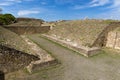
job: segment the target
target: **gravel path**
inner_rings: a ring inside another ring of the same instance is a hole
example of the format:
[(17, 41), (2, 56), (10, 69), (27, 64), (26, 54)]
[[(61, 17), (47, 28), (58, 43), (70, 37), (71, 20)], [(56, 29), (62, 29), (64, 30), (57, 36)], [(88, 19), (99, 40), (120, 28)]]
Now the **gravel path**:
[[(89, 58), (87, 58), (76, 53), (72, 51), (54, 43), (50, 41), (38, 36), (39, 35), (33, 35), (29, 37), (39, 45), (46, 49), (48, 51), (52, 53), (57, 59), (61, 61), (62, 64), (60, 66), (53, 68), (55, 67), (45, 70), (39, 72), (26, 77), (26, 78), (20, 80), (119, 80), (120, 80), (120, 56), (105, 54), (102, 53), (96, 56)], [(17, 79), (15, 80), (19, 80), (20, 79)]]
[(63, 73), (64, 75), (60, 78), (63, 78), (58, 80), (120, 80), (120, 70), (119, 66), (120, 68), (120, 62), (119, 64), (120, 59), (119, 59), (120, 57), (115, 59), (111, 56), (103, 56), (99, 57), (99, 56), (92, 58), (86, 58), (80, 55), (76, 54), (76, 53), (64, 48), (53, 43), (47, 40), (37, 36), (31, 36), (31, 40), (32, 39), (43, 47), (47, 49), (46, 50), (50, 51), (54, 56), (56, 56), (57, 59), (61, 61), (64, 67), (64, 71)]

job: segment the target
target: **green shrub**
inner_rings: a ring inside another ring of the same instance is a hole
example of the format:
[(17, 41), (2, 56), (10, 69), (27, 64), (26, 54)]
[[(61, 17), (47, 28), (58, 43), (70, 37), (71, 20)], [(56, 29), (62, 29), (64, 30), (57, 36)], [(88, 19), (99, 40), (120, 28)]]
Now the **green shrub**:
[(15, 22), (16, 18), (11, 14), (3, 14), (1, 15), (0, 16), (0, 25), (7, 25)]
[(0, 25), (4, 25), (5, 23), (5, 19), (3, 15), (0, 15)]

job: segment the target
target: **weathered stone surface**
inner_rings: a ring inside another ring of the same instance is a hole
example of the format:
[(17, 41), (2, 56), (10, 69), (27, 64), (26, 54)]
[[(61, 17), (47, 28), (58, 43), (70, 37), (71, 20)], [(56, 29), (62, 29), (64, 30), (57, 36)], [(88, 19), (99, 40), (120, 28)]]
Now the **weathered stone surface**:
[(44, 33), (49, 31), (50, 30), (50, 26), (29, 26), (26, 25), (22, 26), (4, 26), (4, 28), (11, 30), (11, 31), (16, 33), (20, 35), (27, 34), (41, 33)]
[(120, 32), (114, 31), (112, 31), (108, 33), (107, 42), (106, 47), (108, 47), (116, 49), (120, 49)]
[(41, 69), (43, 67), (48, 66), (53, 64), (57, 64), (59, 62), (55, 59), (51, 59), (51, 60), (42, 61), (40, 60), (31, 62), (26, 68), (30, 74), (31, 73), (36, 72), (36, 71)]
[(35, 56), (31, 55), (30, 55), (26, 53), (20, 51), (14, 50), (16, 49), (9, 48), (5, 46), (0, 45), (0, 71), (2, 71), (6, 73), (18, 70), (23, 68), (30, 64), (32, 61), (40, 60), (41, 59)]
[(99, 53), (100, 50), (101, 52), (101, 48), (97, 47), (92, 47), (92, 48), (85, 46), (87, 47), (83, 46), (74, 46), (74, 44), (72, 44), (69, 42), (62, 40), (58, 39), (58, 38), (47, 35), (42, 35), (45, 37), (49, 38), (51, 40), (61, 44), (62, 45), (75, 51), (87, 57), (95, 55), (95, 54)]
[(56, 63), (57, 62), (55, 58), (54, 58), (44, 50), (39, 47), (38, 45), (33, 42), (28, 38), (26, 37), (28, 36), (21, 36), (26, 42), (29, 46), (33, 52), (31, 53), (35, 53), (32, 55), (35, 55), (40, 58), (40, 60), (34, 61), (33, 61), (26, 67), (29, 73), (30, 73), (34, 72), (38, 70), (42, 67), (52, 64)]
[(108, 33), (107, 42), (106, 47), (109, 47), (114, 48), (115, 46), (116, 36), (116, 32), (112, 32), (112, 31)]

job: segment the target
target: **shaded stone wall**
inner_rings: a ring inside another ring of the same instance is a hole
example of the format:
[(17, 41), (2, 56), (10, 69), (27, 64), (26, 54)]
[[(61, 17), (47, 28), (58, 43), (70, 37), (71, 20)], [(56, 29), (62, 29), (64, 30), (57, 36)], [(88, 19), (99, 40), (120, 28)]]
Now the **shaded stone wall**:
[(106, 47), (108, 47), (116, 49), (120, 49), (120, 32), (112, 32), (112, 31), (108, 33), (107, 42)]
[[(107, 42), (108, 38), (109, 31), (110, 32), (114, 30), (119, 27), (120, 27), (120, 22), (113, 22), (109, 24), (101, 33), (96, 40), (92, 46), (102, 47), (107, 45), (105, 44), (108, 44), (108, 40)], [(113, 35), (114, 35), (114, 34), (113, 33)]]
[(33, 61), (41, 60), (37, 57), (32, 55), (30, 55), (26, 53), (21, 52), (14, 49), (10, 48), (0, 45), (0, 71), (2, 71), (6, 73), (18, 70), (23, 68), (27, 66)]
[(37, 27), (25, 26), (11, 26), (7, 27), (9, 26), (4, 26), (4, 28), (8, 29), (20, 35), (24, 34), (28, 34), (41, 33), (45, 33), (49, 31), (50, 30), (50, 26), (41, 26)]

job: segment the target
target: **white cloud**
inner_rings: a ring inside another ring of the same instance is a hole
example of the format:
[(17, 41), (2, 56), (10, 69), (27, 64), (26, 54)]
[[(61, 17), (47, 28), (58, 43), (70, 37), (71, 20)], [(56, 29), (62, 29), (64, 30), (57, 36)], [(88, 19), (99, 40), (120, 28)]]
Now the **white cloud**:
[(21, 0), (6, 0), (6, 2), (18, 3), (21, 3), (23, 1)]
[(98, 16), (99, 16), (106, 19), (119, 19), (120, 21), (120, 0), (112, 0), (110, 1), (111, 3), (112, 4), (105, 9), (109, 9), (108, 10), (104, 12), (99, 14)]
[(36, 14), (40, 13), (40, 11), (34, 10), (21, 10), (19, 11), (18, 12), (18, 16), (26, 16), (30, 14)]
[(78, 5), (76, 5), (72, 8), (75, 9), (80, 9), (92, 7), (103, 6), (111, 2), (109, 1), (111, 0), (92, 0), (92, 1), (87, 4), (85, 4), (84, 6)]
[(4, 3), (0, 3), (0, 6), (8, 6), (13, 4), (14, 3), (6, 2), (2, 2)]
[(73, 6), (73, 9), (80, 9), (94, 7), (103, 6), (109, 4), (107, 7), (103, 7), (106, 8), (115, 8), (120, 7), (120, 0), (92, 0), (92, 1), (85, 5), (84, 6), (78, 5)]
[(1, 0), (0, 5), (1, 6), (10, 6), (17, 3), (21, 3), (25, 1), (34, 1), (32, 0)]
[(120, 0), (113, 0), (113, 5), (110, 7), (120, 7)]
[(120, 0), (93, 0), (88, 4), (90, 4), (90, 8), (91, 7), (103, 6), (110, 3), (111, 5), (110, 4), (109, 8), (120, 7)]
[(15, 2), (18, 1), (22, 1), (20, 0), (5, 0), (8, 1)]
[(95, 17), (106, 19), (116, 19), (120, 20), (120, 16), (119, 12), (120, 14), (120, 9), (116, 8), (114, 9), (113, 9), (109, 11), (107, 11), (103, 13), (101, 13)]
[(91, 2), (87, 3), (87, 4), (82, 6), (80, 5), (76, 5), (71, 9), (80, 9), (89, 8), (101, 6), (107, 6), (105, 7), (101, 7), (101, 10), (103, 8), (107, 10), (105, 11), (101, 13), (101, 12), (97, 15), (94, 17), (98, 18), (111, 19), (120, 19), (120, 0), (91, 0)]
[(103, 6), (109, 3), (111, 1), (109, 0), (92, 0), (92, 2), (90, 2), (90, 7)]
[(7, 1), (22, 1), (20, 0), (4, 0)]

